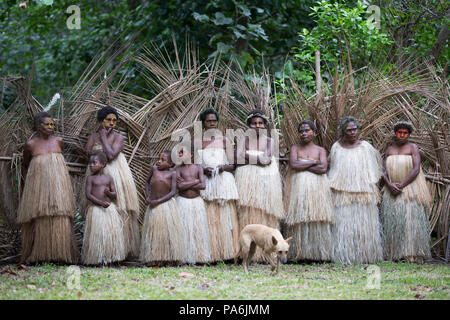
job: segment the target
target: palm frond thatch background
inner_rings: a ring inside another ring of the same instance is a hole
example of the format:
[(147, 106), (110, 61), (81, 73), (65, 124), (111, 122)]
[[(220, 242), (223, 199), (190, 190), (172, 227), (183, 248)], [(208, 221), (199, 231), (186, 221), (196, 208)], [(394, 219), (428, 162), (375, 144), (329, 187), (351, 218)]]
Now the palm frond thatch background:
[[(389, 72), (365, 68), (363, 79), (355, 86), (352, 73), (345, 70), (336, 74), (331, 85), (324, 87), (318, 95), (310, 98), (305, 97), (299, 84), (291, 80), (279, 103), (274, 97), (269, 71), (265, 71), (262, 76), (248, 76), (235, 65), (226, 65), (218, 58), (207, 61), (198, 61), (195, 49), (188, 44), (182, 52), (175, 50), (176, 56), (170, 57), (167, 51), (145, 46), (135, 53), (128, 52), (126, 44), (121, 47), (113, 46), (97, 56), (74, 87), (64, 94), (59, 104), (50, 111), (56, 119), (57, 133), (65, 140), (65, 157), (68, 162), (78, 203), (82, 203), (84, 176), (87, 159), (83, 150), (88, 136), (98, 128), (95, 117), (97, 110), (106, 105), (110, 105), (118, 110), (120, 115), (119, 131), (125, 138), (124, 153), (129, 163), (137, 184), (141, 208), (141, 223), (145, 209), (143, 194), (149, 166), (154, 163), (162, 151), (173, 147), (178, 141), (171, 141), (171, 134), (181, 129), (193, 130), (193, 124), (203, 109), (214, 108), (220, 113), (220, 129), (246, 129), (245, 118), (249, 111), (256, 108), (262, 109), (269, 116), (270, 127), (279, 130), (282, 158), (291, 145), (298, 142), (297, 125), (300, 120), (309, 118), (315, 122), (318, 128), (317, 142), (329, 151), (332, 144), (338, 137), (337, 123), (342, 116), (353, 115), (361, 121), (361, 138), (369, 140), (382, 153), (390, 141), (393, 125), (399, 118), (408, 118), (416, 128), (410, 140), (418, 144), (422, 157), (422, 164), (435, 198), (434, 206), (429, 218), (437, 236), (434, 255), (443, 257), (447, 242), (450, 200), (449, 135), (448, 122), (450, 111), (448, 96), (448, 84), (445, 77), (439, 77), (431, 65), (403, 66)], [(23, 77), (6, 77), (4, 83), (16, 93), (14, 103), (6, 110), (0, 110), (1, 142), (4, 147), (0, 152), (0, 214), (2, 228), (17, 229), (14, 222), (21, 189), (20, 169), (23, 143), (33, 135), (32, 116), (44, 108), (31, 94), (30, 83)], [(146, 80), (145, 86), (151, 98), (134, 95), (127, 90), (127, 67), (131, 62), (138, 65)], [(0, 238), (0, 260), (19, 254), (19, 245), (5, 251), (1, 246), (12, 237), (18, 242), (17, 230), (11, 233), (3, 232)], [(289, 173), (287, 165), (283, 161), (281, 169), (286, 178), (285, 185), (289, 188)], [(81, 241), (82, 221), (78, 213), (76, 221), (77, 233)]]

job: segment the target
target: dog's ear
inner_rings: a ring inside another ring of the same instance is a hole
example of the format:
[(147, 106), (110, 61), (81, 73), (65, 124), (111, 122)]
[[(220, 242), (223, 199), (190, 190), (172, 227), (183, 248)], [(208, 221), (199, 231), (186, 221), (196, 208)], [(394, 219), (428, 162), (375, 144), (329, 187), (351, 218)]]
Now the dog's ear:
[(290, 237), (285, 240), (288, 244), (292, 239), (292, 237)]
[(278, 241), (277, 240), (273, 235), (272, 237), (272, 241), (273, 245), (277, 245)]

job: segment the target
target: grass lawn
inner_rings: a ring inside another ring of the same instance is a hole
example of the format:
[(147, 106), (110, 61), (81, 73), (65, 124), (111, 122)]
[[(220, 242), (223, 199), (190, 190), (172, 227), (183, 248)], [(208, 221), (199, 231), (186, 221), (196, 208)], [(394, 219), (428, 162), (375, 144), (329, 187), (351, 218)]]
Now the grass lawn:
[[(366, 289), (368, 279), (373, 277), (365, 265), (345, 266), (333, 264), (291, 264), (282, 266), (279, 277), (270, 273), (270, 267), (266, 265), (252, 264), (248, 276), (244, 273), (241, 265), (236, 266), (222, 263), (212, 266), (152, 267), (131, 267), (127, 266), (96, 268), (79, 267), (79, 279), (77, 283), (77, 271), (68, 266), (57, 266), (50, 264), (32, 267), (27, 270), (22, 270), (13, 265), (9, 266), (14, 274), (6, 273), (0, 274), (0, 300), (27, 299), (208, 299), (362, 299), (450, 299), (450, 265), (425, 264), (421, 265), (402, 263), (382, 262), (374, 265), (380, 269), (379, 288)], [(191, 274), (183, 277), (181, 273)]]

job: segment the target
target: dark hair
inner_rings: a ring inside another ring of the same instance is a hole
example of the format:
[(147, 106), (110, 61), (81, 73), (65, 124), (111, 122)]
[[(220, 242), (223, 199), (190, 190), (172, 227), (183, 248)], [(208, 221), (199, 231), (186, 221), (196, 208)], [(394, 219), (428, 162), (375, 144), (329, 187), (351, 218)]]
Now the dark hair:
[(354, 122), (357, 126), (359, 130), (360, 125), (357, 119), (351, 116), (347, 116), (343, 118), (342, 118), (339, 125), (340, 134), (342, 135), (345, 130), (346, 125), (350, 122)]
[(407, 129), (409, 132), (410, 135), (413, 131), (413, 127), (409, 123), (403, 122), (398, 122), (394, 127), (394, 132), (395, 132), (399, 129)]
[(266, 126), (268, 123), (267, 118), (264, 113), (261, 109), (255, 109), (248, 113), (246, 121), (247, 125), (250, 126), (250, 120), (256, 117), (258, 117), (262, 118)]
[(304, 124), (308, 124), (313, 131), (316, 131), (316, 128), (315, 123), (308, 119), (306, 119), (299, 122), (297, 130), (300, 131), (300, 127)]
[(118, 119), (119, 119), (119, 115), (115, 108), (108, 106), (107, 106), (97, 111), (97, 118), (98, 122), (102, 122), (106, 117), (109, 114), (115, 114), (117, 118)]
[(40, 112), (34, 116), (34, 126), (35, 130), (38, 130), (39, 125), (42, 123), (42, 119), (45, 118), (51, 118), (50, 114), (44, 111), (43, 111), (41, 112)]
[(219, 119), (219, 114), (213, 109), (210, 108), (205, 110), (200, 114), (200, 119), (202, 122), (202, 123), (206, 120), (206, 116), (209, 114), (214, 114), (216, 117), (218, 121)]
[(97, 157), (102, 163), (107, 164), (108, 160), (106, 155), (103, 151), (99, 150), (95, 151), (91, 154), (91, 157), (95, 156), (96, 157)]

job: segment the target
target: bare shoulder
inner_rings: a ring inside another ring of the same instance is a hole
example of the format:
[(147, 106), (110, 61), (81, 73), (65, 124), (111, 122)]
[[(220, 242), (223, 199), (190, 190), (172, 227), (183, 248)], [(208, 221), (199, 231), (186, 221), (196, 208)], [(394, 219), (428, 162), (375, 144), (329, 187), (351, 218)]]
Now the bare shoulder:
[(394, 149), (394, 147), (395, 146), (392, 145), (388, 146), (388, 147), (385, 152), (385, 156), (387, 156), (391, 155)]
[(87, 175), (86, 182), (87, 184), (91, 183), (94, 178), (94, 175), (89, 175), (88, 177)]
[(54, 140), (55, 141), (61, 144), (65, 143), (64, 142), (62, 137), (58, 136), (52, 136)]
[(35, 145), (38, 138), (36, 137), (34, 137), (32, 138), (27, 141), (26, 140), (25, 147), (26, 149), (31, 150)]
[(417, 145), (417, 144), (410, 142), (408, 143), (411, 150), (411, 151), (415, 151), (418, 152), (419, 150), (418, 146)]
[(115, 141), (123, 142), (124, 138), (123, 137), (120, 133), (116, 132), (114, 132), (115, 136), (115, 138), (114, 136)]
[(327, 154), (327, 152), (325, 148), (315, 144), (314, 146), (316, 150), (318, 150), (319, 153), (323, 153)]

